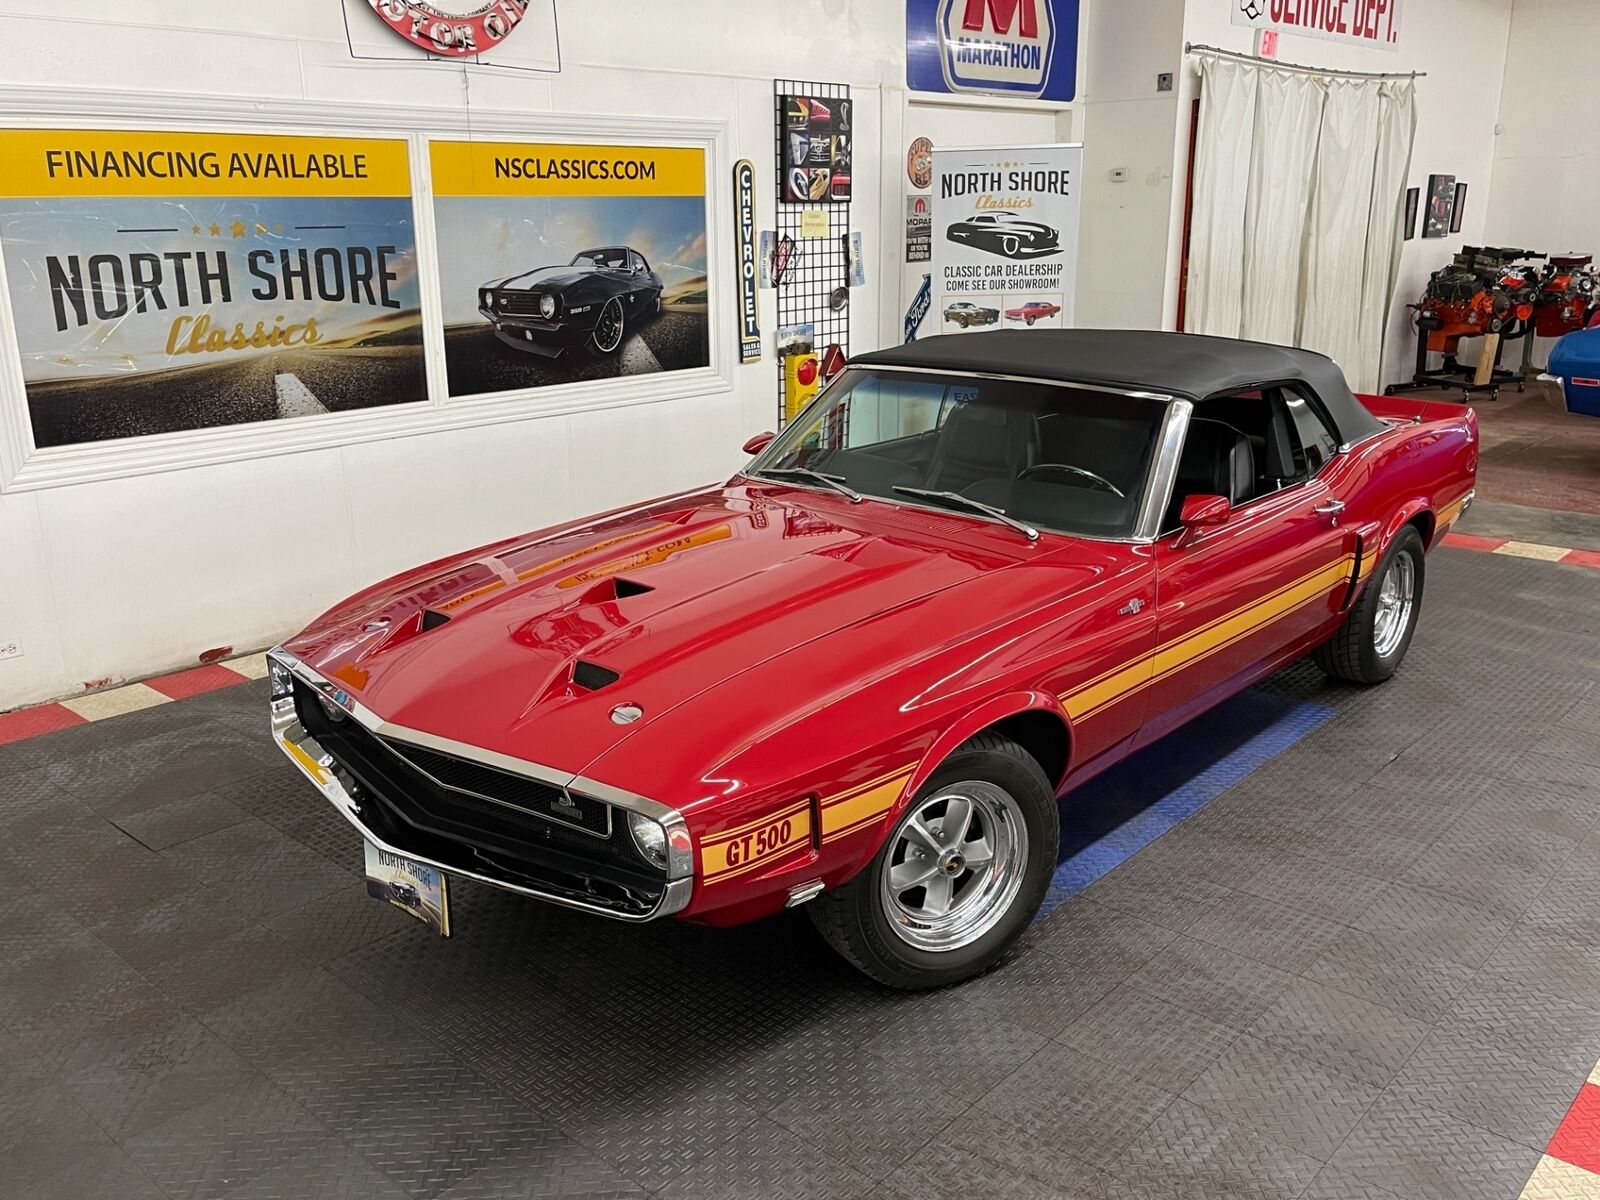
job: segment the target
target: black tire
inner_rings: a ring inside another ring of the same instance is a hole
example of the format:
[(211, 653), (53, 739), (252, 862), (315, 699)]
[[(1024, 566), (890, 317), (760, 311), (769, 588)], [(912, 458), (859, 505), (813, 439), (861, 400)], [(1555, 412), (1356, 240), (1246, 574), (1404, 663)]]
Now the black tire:
[[(1315, 651), (1313, 657), (1317, 665), (1332, 678), (1368, 685), (1384, 682), (1396, 672), (1404, 658), (1415, 631), (1422, 605), (1425, 579), (1425, 547), (1416, 528), (1408, 525), (1398, 533), (1333, 638)], [(1395, 645), (1385, 653), (1379, 653), (1376, 630), (1384, 581), (1400, 556), (1409, 556), (1413, 573), (1412, 598), (1404, 629)]]
[[(605, 302), (602, 311), (602, 317), (586, 342), (586, 347), (593, 356), (603, 358), (612, 356), (619, 351), (627, 335), (625, 308), (620, 297), (614, 297)], [(605, 318), (613, 315), (616, 322), (615, 341), (609, 347), (602, 341), (601, 334)], [(615, 314), (607, 313), (614, 305)]]
[(968, 328), (970, 323), (968, 318), (964, 317), (960, 317), (957, 321), (960, 328), (964, 329)]
[(1030, 314), (1025, 320), (1027, 326), (1032, 327), (1035, 323), (1036, 318)]
[[(852, 965), (878, 982), (902, 990), (924, 990), (949, 986), (986, 972), (1001, 962), (1038, 910), (1053, 877), (1059, 845), (1059, 815), (1053, 789), (1036, 760), (1012, 740), (986, 732), (959, 746), (924, 785), (870, 864), (848, 884), (820, 896), (808, 906), (813, 922), (826, 940)], [(882, 896), (882, 877), (896, 849), (898, 830), (918, 805), (951, 785), (967, 781), (988, 783), (1006, 791), (1016, 803), (1028, 836), (1020, 886), (995, 923), (976, 939), (957, 948), (932, 951), (913, 946), (894, 930)]]

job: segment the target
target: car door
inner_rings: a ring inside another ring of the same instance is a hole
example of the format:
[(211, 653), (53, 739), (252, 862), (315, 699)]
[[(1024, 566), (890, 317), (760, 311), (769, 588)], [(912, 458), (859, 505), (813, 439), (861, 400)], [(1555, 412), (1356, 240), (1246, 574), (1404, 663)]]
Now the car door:
[(1335, 621), (1347, 601), (1356, 570), (1359, 544), (1355, 530), (1343, 519), (1345, 478), (1333, 426), (1312, 396), (1297, 389), (1273, 388), (1260, 395), (1262, 403), (1279, 406), (1275, 418), (1288, 440), (1289, 461), (1281, 466), (1293, 474), (1267, 480), (1269, 490), (1236, 506), (1226, 524), (1206, 530), (1169, 532), (1155, 546), (1158, 581), (1157, 640), (1143, 744), (1157, 739), (1242, 685), (1254, 668), (1279, 657)]

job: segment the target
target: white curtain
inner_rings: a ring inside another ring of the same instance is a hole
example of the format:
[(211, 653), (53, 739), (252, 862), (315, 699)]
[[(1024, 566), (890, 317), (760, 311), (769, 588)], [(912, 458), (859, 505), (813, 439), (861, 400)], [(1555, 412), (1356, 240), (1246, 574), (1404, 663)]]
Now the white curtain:
[(1202, 99), (1194, 178), (1186, 325), (1188, 331), (1298, 345), (1326, 353), (1341, 365), (1356, 390), (1378, 391), (1388, 313), (1398, 271), (1404, 197), (1415, 127), (1414, 87), (1410, 82), (1347, 80), (1204, 55), (1201, 59)]

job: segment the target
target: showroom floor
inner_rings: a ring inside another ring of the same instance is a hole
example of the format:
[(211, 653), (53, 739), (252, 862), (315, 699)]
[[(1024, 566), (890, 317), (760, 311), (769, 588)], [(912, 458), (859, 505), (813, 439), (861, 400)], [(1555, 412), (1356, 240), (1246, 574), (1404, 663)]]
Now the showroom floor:
[(1563, 1119), (1600, 1054), (1600, 576), (1594, 569), (1444, 548), (1431, 557), (1423, 624), (1400, 676), (1370, 692), (1329, 684), (1307, 666), (1290, 669), (1069, 803), (1065, 859), (1046, 915), (1008, 966), (966, 987), (922, 996), (891, 995), (861, 980), (823, 949), (801, 913), (739, 931), (616, 926), (471, 887), (454, 892), (456, 936), (446, 942), (364, 894), (359, 842), (268, 744), (260, 680), (0, 747), (0, 1196), (79, 1197), (696, 1197), (1408, 1197), (1465, 1200), (1534, 1196), (1592, 1196), (1595, 1179), (1540, 1153), (1563, 1126), (1573, 1161), (1597, 1140)]

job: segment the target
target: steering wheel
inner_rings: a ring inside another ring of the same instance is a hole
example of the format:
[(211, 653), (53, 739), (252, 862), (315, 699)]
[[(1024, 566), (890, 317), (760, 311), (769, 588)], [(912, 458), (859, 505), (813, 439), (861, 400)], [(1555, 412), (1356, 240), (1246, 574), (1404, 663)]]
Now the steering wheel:
[(1120, 498), (1125, 498), (1125, 493), (1103, 477), (1089, 470), (1069, 464), (1057, 463), (1039, 463), (1024, 469), (1017, 477), (1019, 481), (1025, 480), (1036, 473), (1048, 471), (1058, 471), (1089, 479), (1096, 487), (1096, 490), (1103, 490), (1111, 493)]

